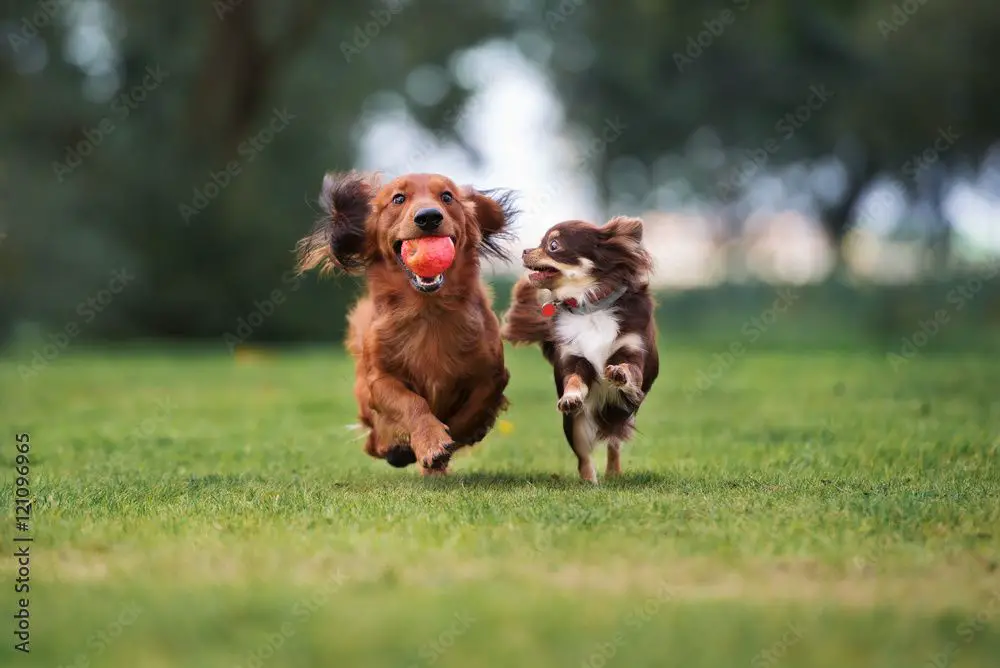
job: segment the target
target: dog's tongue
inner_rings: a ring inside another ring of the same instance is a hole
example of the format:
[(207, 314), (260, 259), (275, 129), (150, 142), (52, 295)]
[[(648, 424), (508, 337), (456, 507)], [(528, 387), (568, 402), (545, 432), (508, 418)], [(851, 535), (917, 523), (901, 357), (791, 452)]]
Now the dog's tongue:
[(445, 236), (425, 237), (404, 241), (402, 245), (401, 254), (404, 264), (416, 275), (423, 278), (431, 278), (443, 273), (452, 265), (455, 255), (455, 249), (452, 238)]

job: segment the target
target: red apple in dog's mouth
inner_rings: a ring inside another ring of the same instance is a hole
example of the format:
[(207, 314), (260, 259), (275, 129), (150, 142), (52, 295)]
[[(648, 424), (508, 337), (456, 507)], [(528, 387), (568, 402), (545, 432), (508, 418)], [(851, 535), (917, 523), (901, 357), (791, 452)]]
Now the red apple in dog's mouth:
[(432, 278), (445, 272), (453, 263), (456, 254), (453, 240), (447, 236), (436, 236), (434, 237), (424, 237), (403, 241), (400, 254), (401, 258), (408, 269), (421, 278)]

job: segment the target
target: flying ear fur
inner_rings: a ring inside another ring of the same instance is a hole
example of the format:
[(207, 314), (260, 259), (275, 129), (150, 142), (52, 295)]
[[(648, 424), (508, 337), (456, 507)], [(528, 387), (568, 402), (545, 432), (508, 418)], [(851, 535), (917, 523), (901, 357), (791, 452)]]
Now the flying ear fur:
[(647, 273), (653, 271), (653, 259), (642, 243), (643, 233), (643, 222), (641, 218), (625, 216), (617, 216), (608, 221), (601, 229), (605, 239), (604, 243), (618, 248), (625, 254), (621, 257), (627, 257), (636, 270), (642, 273)]
[(367, 246), (367, 222), (371, 212), (371, 203), (379, 187), (378, 175), (353, 172), (327, 173), (324, 178), (319, 201), (325, 214), (317, 223), (312, 233), (297, 243), (298, 267), (299, 274), (318, 267), (322, 275), (330, 273), (336, 268), (349, 272), (357, 272), (364, 269), (371, 260)]
[(513, 190), (493, 189), (480, 191), (471, 186), (464, 186), (462, 190), (467, 212), (475, 219), (481, 232), (481, 239), (479, 249), (481, 255), (488, 256), (507, 262), (511, 259), (508, 251), (504, 246), (504, 242), (514, 240), (513, 223), (519, 212), (514, 204), (515, 194)]
[(613, 218), (605, 224), (604, 231), (610, 236), (614, 236), (623, 237), (632, 240), (636, 243), (641, 243), (643, 235), (643, 223), (642, 219), (636, 217), (622, 216), (618, 216)]

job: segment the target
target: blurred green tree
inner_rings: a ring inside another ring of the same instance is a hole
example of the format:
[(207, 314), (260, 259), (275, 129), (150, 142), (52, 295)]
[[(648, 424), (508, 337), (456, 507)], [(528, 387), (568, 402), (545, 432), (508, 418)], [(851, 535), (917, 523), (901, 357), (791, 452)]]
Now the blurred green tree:
[[(342, 278), (338, 290), (289, 275), (294, 243), (309, 228), (322, 172), (348, 168), (355, 162), (357, 129), (365, 124), (376, 92), (402, 90), (414, 69), (430, 64), (449, 74), (446, 91), (434, 105), (407, 100), (413, 118), (456, 139), (454, 112), (470, 93), (448, 67), (455, 54), (494, 38), (512, 38), (551, 78), (565, 106), (569, 129), (598, 134), (607, 121), (621, 119), (627, 127), (589, 162), (607, 199), (641, 203), (663, 178), (681, 175), (701, 197), (717, 199), (734, 230), (748, 213), (740, 207), (759, 169), (839, 158), (846, 171), (844, 193), (823, 203), (822, 219), (834, 240), (843, 241), (861, 196), (878, 176), (890, 173), (932, 205), (938, 254), (947, 250), (948, 225), (941, 225), (941, 192), (949, 175), (975, 167), (1000, 135), (1000, 88), (992, 66), (1000, 60), (1000, 6), (988, 0), (834, 2), (727, 0), (710, 3), (638, 0), (604, 3), (575, 0), (497, 0), (485, 3), (455, 3), (442, 0), (346, 0), (332, 5), (314, 0), (186, 0), (158, 5), (128, 0), (9, 0), (0, 15), (0, 193), (0, 327), (24, 318), (58, 330), (75, 321), (84, 337), (219, 337), (250, 329), (253, 339), (309, 339), (341, 336), (343, 311), (358, 286)], [(80, 311), (122, 268), (137, 277), (91, 323)], [(612, 167), (621, 159), (636, 159), (652, 176), (643, 192), (631, 192), (615, 179)], [(711, 128), (724, 160), (704, 163), (685, 152), (703, 128)], [(267, 308), (277, 313), (252, 326), (246, 323)], [(812, 103), (807, 120), (787, 116)]]
[[(819, 2), (733, 0), (705, 3), (633, 0), (613, 4), (565, 0), (545, 3), (546, 10), (534, 15), (533, 28), (550, 36), (555, 46), (549, 64), (571, 120), (586, 128), (598, 128), (605, 118), (626, 117), (630, 128), (594, 162), (602, 177), (618, 157), (635, 157), (651, 168), (667, 152), (680, 151), (699, 127), (711, 127), (732, 155), (702, 180), (693, 180), (701, 195), (728, 203), (753, 183), (751, 179), (736, 179), (738, 188), (730, 188), (734, 174), (753, 171), (753, 164), (785, 165), (837, 156), (848, 171), (843, 197), (826, 204), (821, 217), (834, 241), (842, 242), (862, 194), (879, 175), (895, 175), (911, 193), (927, 197), (939, 222), (943, 172), (976, 165), (1000, 136), (1000, 87), (989, 63), (1000, 62), (1000, 5), (983, 0), (959, 0), (955, 2), (827, 0)], [(830, 90), (829, 99), (815, 105), (808, 120), (789, 118), (809, 97), (814, 86)], [(754, 157), (771, 139), (777, 147), (759, 161)], [(948, 226), (939, 224), (935, 242), (947, 241)], [(599, 179), (608, 197), (610, 178)], [(580, 52), (592, 60), (581, 68)]]

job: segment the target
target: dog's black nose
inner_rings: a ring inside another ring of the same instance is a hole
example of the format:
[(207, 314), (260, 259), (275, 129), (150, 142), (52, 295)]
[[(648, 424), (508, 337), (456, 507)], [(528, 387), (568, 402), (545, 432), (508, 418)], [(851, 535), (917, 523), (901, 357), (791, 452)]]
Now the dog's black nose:
[(528, 255), (529, 251), (529, 249), (525, 249), (522, 253), (522, 258), (524, 258)]
[(443, 219), (443, 215), (437, 208), (425, 208), (418, 211), (414, 217), (414, 221), (418, 228), (424, 231), (431, 231), (437, 229)]

